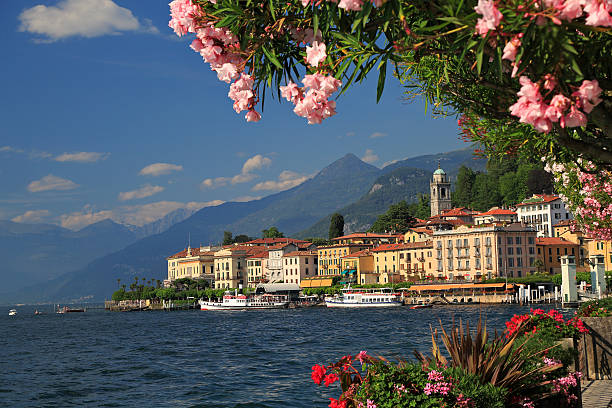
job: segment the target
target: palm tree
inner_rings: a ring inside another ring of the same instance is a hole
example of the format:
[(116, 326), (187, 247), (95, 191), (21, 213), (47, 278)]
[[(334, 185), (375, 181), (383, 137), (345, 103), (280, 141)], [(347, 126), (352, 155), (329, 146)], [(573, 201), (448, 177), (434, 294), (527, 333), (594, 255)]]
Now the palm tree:
[(121, 285), (120, 284), (121, 280), (122, 279), (118, 278), (117, 281), (119, 288)]

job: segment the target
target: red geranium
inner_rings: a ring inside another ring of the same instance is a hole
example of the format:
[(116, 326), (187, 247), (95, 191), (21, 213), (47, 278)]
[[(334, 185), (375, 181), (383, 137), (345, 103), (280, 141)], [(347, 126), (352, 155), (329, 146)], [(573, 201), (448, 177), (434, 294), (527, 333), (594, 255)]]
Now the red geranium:
[(318, 386), (324, 378), (326, 371), (325, 367), (324, 367), (320, 365), (314, 365), (312, 368), (311, 378)]

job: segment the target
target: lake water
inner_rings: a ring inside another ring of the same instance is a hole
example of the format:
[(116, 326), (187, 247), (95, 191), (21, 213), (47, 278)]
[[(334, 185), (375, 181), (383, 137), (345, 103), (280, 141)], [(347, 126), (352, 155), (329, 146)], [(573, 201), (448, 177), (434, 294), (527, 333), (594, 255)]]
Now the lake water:
[(392, 359), (410, 359), (414, 348), (427, 353), (430, 346), (430, 325), (438, 326), (438, 318), (448, 326), (453, 317), (476, 322), (480, 313), (486, 316), (489, 328), (503, 329), (505, 323), (513, 314), (529, 312), (528, 306), (435, 306), (430, 309), (412, 310), (405, 308), (351, 310), (318, 308), (239, 312), (190, 311), (115, 313), (98, 310), (62, 315), (55, 314), (51, 308), (36, 307), (47, 314), (34, 316), (34, 307), (18, 307), (18, 316), (8, 317), (8, 307), (0, 317), (0, 407), (134, 406), (275, 408), (280, 407), (327, 407), (330, 397), (337, 397), (340, 391), (336, 384), (328, 389), (314, 384), (309, 377), (314, 363), (330, 363), (347, 354), (354, 354), (362, 350)]

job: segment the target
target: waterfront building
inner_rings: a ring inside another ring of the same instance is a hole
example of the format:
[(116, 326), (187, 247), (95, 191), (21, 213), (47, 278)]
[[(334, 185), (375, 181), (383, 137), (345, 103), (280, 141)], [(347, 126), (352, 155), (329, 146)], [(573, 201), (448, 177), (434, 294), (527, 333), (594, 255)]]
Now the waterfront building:
[(461, 226), (454, 230), (443, 230), (435, 231), (433, 237), (433, 249), (435, 258), (434, 273), (435, 278), (454, 280), (469, 280), (500, 277), (520, 277), (536, 271), (532, 265), (535, 261), (535, 244), (536, 230), (519, 222), (507, 225), (470, 226)]
[(474, 215), (473, 218), (474, 224), (478, 225), (482, 224), (499, 223), (511, 223), (518, 222), (518, 214), (514, 211), (507, 209), (502, 209), (495, 207), (488, 211)]
[(536, 239), (537, 255), (540, 262), (540, 271), (551, 274), (561, 273), (561, 256), (569, 255), (575, 257), (578, 252), (578, 245), (566, 239), (558, 237), (539, 237)]
[(281, 243), (273, 245), (267, 247), (268, 253), (267, 267), (268, 273), (267, 279), (269, 283), (283, 283), (283, 256), (288, 253), (296, 251), (299, 249), (297, 244), (289, 243)]
[(370, 248), (355, 252), (354, 252), (341, 258), (342, 265), (341, 269), (355, 278), (355, 282), (359, 284), (375, 284), (379, 283), (379, 274), (374, 272), (374, 256)]
[(372, 250), (374, 257), (374, 272), (380, 276), (380, 283), (397, 283), (405, 280), (400, 273), (400, 251), (404, 246), (406, 244), (385, 244), (377, 247)]
[(382, 245), (380, 244), (395, 243), (401, 241), (403, 238), (403, 236), (399, 234), (387, 233), (380, 233), (360, 232), (350, 234), (334, 238), (331, 241), (335, 244), (367, 244), (375, 246)]
[(284, 283), (293, 283), (300, 284), (302, 279), (312, 277), (317, 275), (317, 270), (318, 260), (316, 251), (292, 251), (283, 255), (283, 273), (282, 277)]
[(246, 285), (247, 273), (246, 258), (252, 254), (254, 247), (250, 246), (237, 245), (225, 247), (214, 253), (215, 289), (232, 288), (238, 288)]
[(539, 237), (549, 237), (553, 236), (553, 226), (560, 222), (573, 219), (573, 216), (559, 196), (542, 194), (537, 194), (517, 205), (517, 211), (520, 221), (533, 226), (536, 230)]
[(269, 272), (267, 268), (269, 252), (267, 248), (257, 246), (258, 250), (252, 251), (250, 255), (246, 257), (247, 269), (247, 286), (254, 289), (258, 284), (267, 282), (269, 276)]
[(576, 228), (574, 220), (565, 220), (553, 225), (553, 237), (563, 238), (578, 245), (578, 252), (576, 258), (576, 266), (578, 272), (590, 272), (590, 267), (588, 263), (589, 253), (589, 245), (590, 239), (584, 235), (580, 229)]
[(429, 228), (419, 227), (412, 227), (414, 228), (409, 228), (407, 232), (405, 233), (402, 241), (406, 243), (411, 242), (423, 242), (431, 239), (433, 234), (433, 230)]
[(434, 171), (432, 179), (430, 182), (430, 204), (431, 210), (430, 214), (432, 217), (440, 214), (445, 210), (449, 210), (452, 208), (451, 201), (451, 184), (445, 171), (441, 169), (438, 163), (438, 169)]
[(200, 279), (207, 279), (212, 285), (214, 280), (214, 254), (218, 247), (204, 246), (193, 248), (189, 247), (177, 253), (167, 257), (167, 279), (164, 283), (166, 287), (174, 280), (183, 278)]
[(371, 249), (374, 245), (365, 243), (355, 244), (347, 243), (349, 244), (337, 244), (317, 247), (318, 255), (318, 271), (319, 275), (340, 275), (342, 266), (341, 257), (366, 249)]
[(400, 260), (400, 273), (404, 280), (411, 281), (422, 279), (429, 276), (434, 276), (434, 270), (436, 263), (433, 248), (433, 242), (430, 237), (430, 240), (426, 241), (407, 243), (406, 242), (400, 250), (399, 258)]
[(608, 241), (601, 240), (591, 239), (587, 241), (587, 251), (590, 257), (599, 256), (604, 256), (604, 270), (608, 271), (612, 270), (612, 241), (606, 240)]

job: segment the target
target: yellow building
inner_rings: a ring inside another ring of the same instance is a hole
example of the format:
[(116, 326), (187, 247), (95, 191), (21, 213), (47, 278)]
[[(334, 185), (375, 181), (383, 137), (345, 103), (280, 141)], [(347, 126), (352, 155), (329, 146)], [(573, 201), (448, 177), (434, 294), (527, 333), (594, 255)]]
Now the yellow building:
[(603, 255), (604, 259), (604, 267), (606, 271), (612, 271), (612, 241), (608, 241), (596, 240), (592, 239), (587, 242), (589, 256)]
[(590, 272), (590, 267), (588, 263), (589, 253), (589, 246), (588, 244), (591, 240), (585, 237), (581, 231), (577, 228), (575, 228), (575, 222), (572, 220), (564, 220), (552, 226), (553, 232), (552, 236), (565, 239), (578, 245), (578, 253), (576, 257), (577, 272)]
[(409, 229), (404, 235), (403, 241), (406, 243), (411, 242), (422, 242), (430, 240), (433, 234), (433, 230), (427, 228), (421, 227), (415, 227)]
[(333, 244), (335, 245), (322, 246), (317, 248), (318, 256), (318, 261), (319, 265), (318, 272), (319, 275), (339, 275), (342, 270), (341, 257), (366, 249), (372, 248), (372, 244)]
[(418, 280), (433, 275), (436, 262), (433, 251), (433, 243), (430, 239), (429, 241), (405, 243), (400, 250), (400, 272), (404, 279), (411, 281)]
[(252, 250), (258, 247), (242, 246), (234, 246), (230, 247), (226, 247), (214, 253), (215, 289), (230, 288), (238, 288), (242, 285), (245, 286), (247, 278), (247, 269), (246, 258), (250, 255)]
[(341, 258), (342, 266), (342, 271), (347, 271), (356, 277), (356, 283), (361, 284), (372, 284), (379, 283), (379, 274), (374, 273), (374, 256), (370, 249), (365, 249), (345, 256)]
[(540, 237), (536, 239), (537, 252), (537, 256), (540, 262), (539, 272), (554, 274), (561, 273), (561, 261), (560, 257), (566, 255), (570, 255), (575, 257), (578, 251), (578, 245), (566, 239), (558, 237)]
[(177, 279), (185, 278), (198, 279), (206, 279), (212, 282), (214, 270), (214, 250), (217, 248), (205, 247), (193, 248), (189, 247), (184, 250), (173, 255), (167, 258), (167, 265), (168, 271), (166, 283), (167, 284)]

